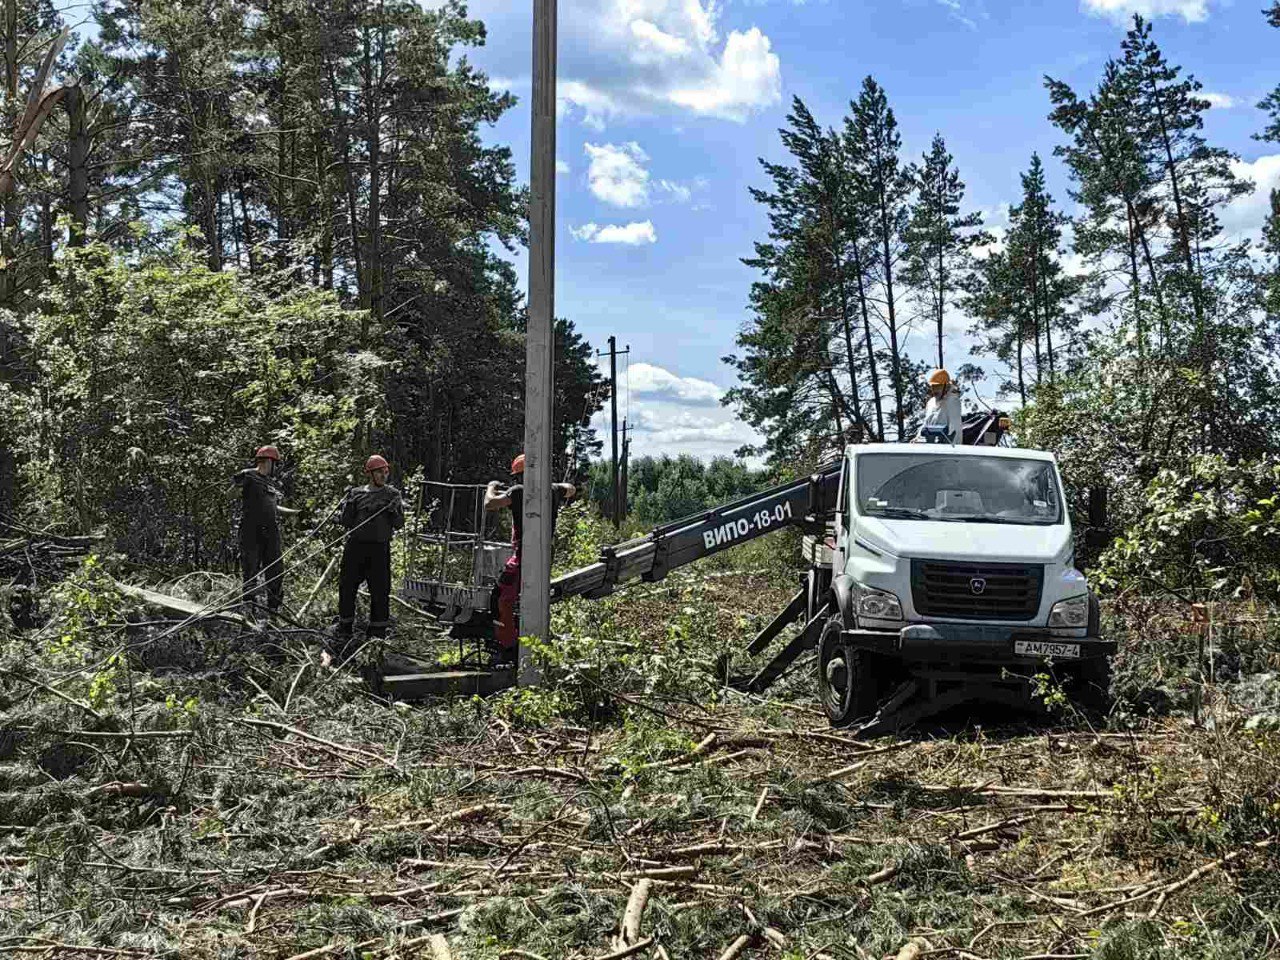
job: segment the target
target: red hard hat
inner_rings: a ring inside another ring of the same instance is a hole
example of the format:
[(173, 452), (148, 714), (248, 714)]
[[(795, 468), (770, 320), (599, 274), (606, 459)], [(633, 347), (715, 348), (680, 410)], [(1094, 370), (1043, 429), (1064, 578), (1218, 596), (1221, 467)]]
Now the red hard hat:
[(366, 473), (371, 473), (376, 470), (380, 469), (389, 470), (389, 464), (387, 460), (380, 455), (375, 454), (369, 457), (364, 468)]
[(511, 465), (511, 475), (518, 475), (523, 474), (525, 467), (525, 455), (522, 453), (515, 458)]
[(266, 445), (257, 449), (255, 453), (255, 460), (267, 459), (278, 462), (281, 458), (278, 449), (273, 445)]

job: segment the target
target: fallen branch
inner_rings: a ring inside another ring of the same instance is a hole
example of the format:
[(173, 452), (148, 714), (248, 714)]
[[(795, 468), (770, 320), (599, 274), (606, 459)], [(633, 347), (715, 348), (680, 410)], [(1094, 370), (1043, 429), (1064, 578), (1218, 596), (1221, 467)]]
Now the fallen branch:
[(1024, 797), (1044, 797), (1101, 800), (1115, 800), (1115, 794), (1109, 791), (1064, 790), (1033, 788), (1008, 787), (986, 784), (957, 785), (953, 786), (928, 784), (914, 784), (914, 788), (926, 793), (944, 794), (949, 793), (971, 793), (983, 795), (990, 795)]
[(1078, 916), (1087, 917), (1112, 911), (1154, 896), (1160, 897), (1148, 916), (1154, 916), (1169, 895), (1182, 889), (1209, 874), (1233, 862), (1252, 850), (1269, 848), (1274, 842), (1274, 837), (1259, 841), (1237, 850), (1193, 870), (1183, 879), (1167, 885), (1154, 887), (1122, 899), (1083, 911)]
[(387, 766), (399, 775), (404, 776), (403, 771), (391, 760), (370, 751), (324, 739), (308, 733), (295, 727), (271, 721), (254, 718), (232, 718), (233, 723), (252, 727), (269, 729), (296, 736), (302, 739), (339, 752), (360, 756)]
[(653, 945), (655, 938), (651, 936), (634, 944), (619, 949), (607, 954), (599, 956), (594, 960), (621, 960), (641, 952)]
[[(287, 957), (286, 960), (310, 960), (349, 950), (361, 951), (370, 949), (383, 944), (383, 938), (375, 938), (354, 944), (334, 943), (308, 951)], [(406, 922), (401, 926), (408, 927), (441, 922), (458, 917), (464, 912), (466, 908), (457, 908)], [(435, 934), (404, 940), (397, 947), (407, 948), (429, 944)]]
[(1022, 825), (1032, 818), (1025, 816), (1020, 816), (1007, 819), (980, 827), (975, 828), (953, 835), (952, 840), (961, 841), (971, 839), (1006, 828)]
[(634, 884), (624, 911), (622, 923), (622, 946), (631, 945), (639, 941), (642, 920), (653, 886), (652, 878), (641, 878)]
[(750, 822), (755, 823), (768, 799), (769, 793), (769, 787), (765, 785), (761, 792), (750, 817)]
[(743, 934), (733, 941), (719, 956), (719, 960), (734, 960), (752, 943), (752, 937), (746, 934)]
[(1254, 843), (1245, 848), (1233, 852), (1219, 859), (1195, 869), (1184, 878), (1161, 889), (1156, 902), (1148, 913), (1148, 918), (1153, 918), (1157, 915), (1169, 896), (1189, 886), (1203, 877), (1222, 868), (1252, 850), (1265, 849), (1273, 844), (1274, 837)]
[(113, 781), (93, 787), (83, 795), (87, 798), (102, 796), (131, 797), (142, 797), (163, 794), (161, 790), (145, 783)]
[(699, 874), (699, 868), (695, 866), (673, 866), (630, 871), (620, 874), (623, 879), (675, 880), (691, 878)]
[(868, 886), (872, 886), (887, 882), (897, 876), (901, 869), (899, 864), (894, 864), (863, 878), (861, 882)]

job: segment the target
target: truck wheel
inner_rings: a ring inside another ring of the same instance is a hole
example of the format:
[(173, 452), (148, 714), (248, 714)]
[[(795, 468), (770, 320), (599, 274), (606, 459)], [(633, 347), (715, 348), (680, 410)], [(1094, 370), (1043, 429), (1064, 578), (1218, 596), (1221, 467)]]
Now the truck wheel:
[[(1079, 706), (1089, 712), (1103, 717), (1109, 712), (1112, 704), (1110, 691), (1112, 670), (1110, 658), (1103, 657), (1083, 662), (1078, 672), (1074, 694), (1074, 698)], [(1101, 632), (1100, 625), (1100, 603), (1092, 591), (1089, 595), (1089, 604), (1088, 637), (1099, 637)]]
[(841, 635), (843, 624), (841, 616), (837, 615), (828, 619), (819, 640), (818, 651), (818, 688), (823, 707), (833, 726), (845, 726), (860, 718), (874, 714), (879, 698), (881, 685), (874, 669), (871, 655), (844, 642)]
[(1111, 660), (1105, 656), (1082, 663), (1078, 672), (1073, 698), (1080, 707), (1090, 713), (1100, 716), (1106, 716), (1111, 709), (1112, 701), (1110, 690), (1112, 674)]

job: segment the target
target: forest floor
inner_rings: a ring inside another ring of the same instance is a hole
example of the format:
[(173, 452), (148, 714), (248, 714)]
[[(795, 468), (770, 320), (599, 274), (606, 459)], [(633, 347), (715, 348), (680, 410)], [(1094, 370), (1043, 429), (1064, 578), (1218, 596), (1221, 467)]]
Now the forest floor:
[[(1075, 717), (1029, 725), (1008, 717), (959, 716), (904, 737), (863, 741), (829, 728), (813, 700), (811, 670), (799, 671), (767, 700), (718, 689), (698, 698), (680, 692), (679, 676), (707, 663), (709, 648), (739, 642), (787, 589), (776, 576), (724, 569), (698, 571), (604, 607), (567, 613), (580, 644), (550, 667), (555, 684), (490, 700), (392, 705), (373, 696), (349, 672), (324, 670), (304, 630), (257, 635), (226, 624), (185, 630), (143, 623), (91, 573), (74, 576), (49, 602), (59, 606), (44, 628), (7, 637), (0, 678), (0, 953), (50, 957), (507, 958), (735, 957), (1061, 960), (1280, 956), (1280, 736), (1219, 706), (1198, 726), (1175, 714), (1094, 727)], [(282, 645), (276, 660), (264, 656), (264, 638)]]

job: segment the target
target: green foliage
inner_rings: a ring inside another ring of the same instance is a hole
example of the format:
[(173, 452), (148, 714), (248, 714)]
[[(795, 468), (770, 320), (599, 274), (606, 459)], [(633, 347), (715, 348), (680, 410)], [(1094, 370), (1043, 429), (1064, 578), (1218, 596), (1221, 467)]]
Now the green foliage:
[[(767, 472), (753, 470), (741, 461), (725, 457), (716, 457), (707, 462), (686, 454), (673, 458), (666, 455), (659, 457), (641, 457), (628, 464), (628, 502), (631, 513), (640, 524), (646, 527), (679, 519), (759, 490), (768, 483)], [(610, 486), (610, 463), (598, 460), (591, 467), (589, 486), (591, 500), (606, 513)]]
[(1143, 514), (1101, 557), (1099, 583), (1112, 589), (1130, 588), (1173, 595), (1189, 602), (1257, 597), (1273, 602), (1280, 600), (1280, 467), (1280, 460), (1272, 458), (1236, 464), (1217, 454), (1192, 458), (1186, 465), (1162, 469), (1146, 488)]
[(228, 540), (235, 496), (229, 477), (249, 460), (256, 445), (270, 441), (280, 447), (292, 472), (288, 485), (293, 505), (318, 511), (349, 483), (361, 441), (384, 417), (382, 382), (388, 363), (358, 347), (362, 315), (341, 308), (332, 293), (208, 270), (181, 240), (168, 251), (130, 261), (100, 243), (66, 251), (59, 262), (64, 282), (48, 288), (27, 322), (29, 361), (40, 377), (34, 390), (5, 388), (2, 398), (11, 443), (21, 455), (28, 508), (42, 517), (85, 530), (104, 528), (121, 548), (136, 559), (198, 563), (215, 556)]
[(961, 213), (966, 189), (941, 134), (935, 134), (929, 151), (916, 171), (917, 195), (905, 233), (908, 257), (903, 279), (913, 286), (936, 330), (938, 366), (945, 366), (944, 320), (951, 300), (968, 278), (973, 267), (973, 248), (991, 242), (993, 237), (981, 230), (983, 219), (981, 212)]

